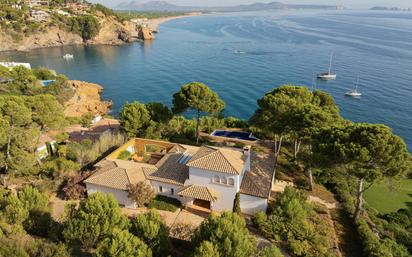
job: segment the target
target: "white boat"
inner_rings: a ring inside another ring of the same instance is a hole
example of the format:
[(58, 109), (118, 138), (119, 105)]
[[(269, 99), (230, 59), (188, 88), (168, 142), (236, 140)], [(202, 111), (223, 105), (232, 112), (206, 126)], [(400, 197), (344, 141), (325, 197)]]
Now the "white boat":
[(355, 97), (360, 97), (363, 95), (361, 94), (363, 93), (359, 92), (358, 91), (359, 78), (358, 78), (356, 86), (354, 90), (350, 90), (345, 93), (346, 96), (354, 97), (357, 98)]
[(323, 80), (327, 81), (328, 80), (335, 80), (337, 77), (337, 75), (331, 72), (333, 56), (333, 54), (331, 54), (330, 61), (329, 69), (328, 72), (323, 73), (319, 74), (318, 74), (317, 78)]
[(66, 54), (62, 57), (65, 59), (72, 59), (75, 57), (71, 54)]

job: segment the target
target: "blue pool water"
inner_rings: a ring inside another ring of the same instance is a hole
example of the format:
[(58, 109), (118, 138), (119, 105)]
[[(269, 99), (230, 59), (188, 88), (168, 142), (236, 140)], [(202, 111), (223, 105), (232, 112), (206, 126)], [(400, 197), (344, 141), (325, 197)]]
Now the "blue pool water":
[(252, 133), (237, 131), (230, 131), (220, 130), (216, 130), (210, 135), (215, 136), (224, 137), (238, 139), (249, 141), (255, 141), (258, 139), (254, 137), (253, 137)]
[[(103, 98), (113, 100), (115, 115), (124, 102), (136, 100), (143, 102), (159, 101), (171, 105), (172, 95), (183, 84), (193, 81), (205, 82), (220, 95), (226, 103), (225, 114), (247, 119), (255, 112), (257, 100), (270, 90), (280, 85), (290, 83), (312, 87), (312, 74), (327, 71), (330, 53), (334, 52), (333, 71), (338, 74), (338, 80), (327, 82), (317, 81), (316, 87), (333, 95), (345, 118), (358, 122), (384, 123), (392, 127), (396, 133), (402, 136), (412, 151), (412, 62), (412, 14), (403, 12), (307, 11), (270, 11), (264, 12), (209, 15), (175, 20), (161, 25), (156, 41), (122, 46), (78, 46), (36, 50), (28, 53), (3, 54), (15, 61), (29, 62), (34, 66), (46, 66), (65, 74), (71, 78), (98, 83), (104, 86)], [(358, 75), (360, 79), (359, 89), (364, 95), (359, 99), (344, 97), (345, 92), (354, 88)], [(72, 53), (75, 59), (67, 62), (61, 57), (66, 53)]]
[(41, 82), (43, 86), (47, 86), (56, 81), (54, 80), (42, 80)]

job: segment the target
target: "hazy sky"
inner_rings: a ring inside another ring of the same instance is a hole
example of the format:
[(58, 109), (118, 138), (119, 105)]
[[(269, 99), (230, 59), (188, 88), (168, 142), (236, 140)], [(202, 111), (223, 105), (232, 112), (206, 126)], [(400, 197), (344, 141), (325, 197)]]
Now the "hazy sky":
[[(369, 8), (375, 6), (385, 6), (408, 7), (412, 7), (412, 0), (223, 0), (164, 0), (174, 4), (180, 5), (203, 6), (215, 6), (244, 4), (248, 4), (256, 2), (277, 2), (299, 4), (316, 4), (339, 5), (343, 5), (349, 8)], [(122, 2), (129, 2), (133, 0), (90, 0), (93, 2), (99, 2), (105, 4), (109, 6), (115, 6)], [(135, 0), (142, 3), (152, 1), (150, 0)]]

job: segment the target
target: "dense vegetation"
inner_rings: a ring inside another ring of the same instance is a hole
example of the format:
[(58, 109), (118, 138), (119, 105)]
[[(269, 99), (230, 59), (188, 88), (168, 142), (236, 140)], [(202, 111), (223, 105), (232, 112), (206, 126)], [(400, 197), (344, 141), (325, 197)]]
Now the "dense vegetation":
[(169, 17), (180, 16), (186, 14), (183, 12), (148, 12), (130, 11), (116, 11), (116, 13), (120, 18), (124, 20), (139, 19), (145, 18), (150, 19), (154, 19), (158, 18)]
[[(81, 36), (86, 41), (95, 37), (100, 30), (99, 17), (112, 17), (120, 22), (124, 20), (112, 10), (100, 4), (87, 4), (89, 7), (85, 13), (77, 13), (64, 7), (64, 4), (68, 1), (52, 0), (49, 6), (35, 7), (36, 10), (46, 11), (50, 16), (49, 20), (41, 22), (30, 19), (30, 9), (26, 4), (16, 0), (7, 0), (5, 4), (0, 4), (0, 28), (5, 32), (13, 36), (15, 40), (19, 40), (24, 36), (28, 36), (34, 33), (46, 32), (51, 27), (58, 27), (67, 31), (75, 33)], [(70, 15), (64, 15), (55, 11), (60, 10), (65, 12)], [(14, 4), (19, 6), (22, 8), (13, 8)], [(70, 1), (73, 2), (81, 2), (79, 1)]]
[[(322, 207), (308, 202), (307, 192), (313, 190), (315, 182), (322, 184), (336, 195), (345, 214), (349, 217), (360, 238), (365, 256), (410, 256), (412, 249), (411, 208), (383, 214), (370, 209), (363, 201), (363, 193), (371, 186), (386, 180), (396, 181), (407, 176), (411, 169), (410, 156), (403, 141), (384, 125), (358, 124), (343, 119), (332, 97), (326, 93), (295, 86), (282, 86), (269, 92), (258, 101), (258, 108), (249, 122), (230, 117), (224, 118), (221, 113), (225, 105), (218, 95), (202, 83), (190, 83), (174, 94), (172, 109), (160, 103), (125, 103), (119, 115), (122, 128), (128, 136), (162, 139), (196, 145), (207, 141), (198, 135), (202, 132), (209, 133), (218, 128), (239, 128), (252, 131), (260, 137), (271, 141), (280, 168), (276, 176), (282, 176), (284, 166), (288, 165), (292, 179), (301, 189), (288, 188), (276, 196), (267, 213), (257, 213), (252, 222), (264, 236), (273, 240), (292, 256), (336, 256), (334, 234), (329, 211)], [(129, 220), (122, 212), (114, 197), (97, 193), (85, 199), (85, 190), (81, 183), (95, 163), (126, 141), (126, 136), (105, 134), (94, 142), (88, 139), (78, 142), (70, 142), (67, 132), (57, 135), (55, 147), (50, 156), (42, 160), (37, 159), (35, 150), (41, 134), (50, 129), (59, 129), (75, 122), (88, 126), (92, 117), (90, 113), (79, 119), (68, 119), (64, 117), (62, 105), (74, 94), (65, 77), (43, 68), (30, 70), (19, 66), (11, 70), (0, 66), (0, 77), (5, 82), (0, 85), (0, 167), (3, 179), (0, 194), (0, 256), (81, 256), (85, 254), (100, 256), (174, 256), (176, 250), (168, 229), (162, 222), (158, 213), (153, 210)], [(282, 255), (276, 246), (258, 249), (254, 238), (246, 227), (246, 222), (240, 215), (239, 194), (234, 202), (233, 212), (225, 212), (219, 217), (212, 215), (204, 221), (191, 238), (191, 246), (180, 251), (195, 256), (243, 256), (278, 257)], [(182, 206), (174, 199), (157, 196), (143, 183), (129, 188), (129, 196), (136, 200), (138, 206), (174, 211)], [(81, 199), (79, 206), (69, 204), (62, 220), (53, 219), (49, 200), (50, 194), (62, 193), (68, 199)], [(17, 192), (7, 189), (7, 181), (19, 178)], [(41, 85), (39, 80), (56, 80), (46, 88)], [(100, 12), (111, 12), (98, 7)], [(123, 159), (131, 158), (124, 154)]]
[[(200, 131), (210, 133), (216, 129), (225, 127), (230, 128), (246, 128), (247, 124), (245, 121), (232, 117), (223, 118), (220, 113), (224, 107), (224, 104), (217, 94), (210, 90), (206, 85), (197, 83), (192, 83), (181, 88), (183, 89), (174, 95), (174, 103), (173, 112), (166, 106), (160, 103), (151, 103), (145, 104), (135, 101), (131, 103), (126, 103), (122, 108), (119, 116), (121, 124), (125, 132), (131, 137), (141, 137), (153, 139), (163, 139), (175, 142), (186, 143), (190, 143), (198, 142)], [(193, 109), (196, 113), (196, 118), (188, 119), (179, 115), (189, 109)], [(203, 113), (211, 113), (213, 116), (207, 116), (199, 117)], [(202, 98), (201, 102), (195, 102)]]
[[(2, 194), (0, 209), (0, 240), (4, 243), (0, 249), (0, 256), (6, 256), (11, 253), (16, 254), (12, 256), (68, 256), (76, 253), (92, 253), (96, 256), (118, 256), (131, 257), (168, 256), (171, 250), (170, 246), (169, 231), (162, 222), (160, 216), (154, 209), (131, 220), (129, 220), (121, 211), (114, 196), (97, 193), (81, 201), (78, 208), (69, 204), (62, 224), (52, 220), (47, 197), (31, 187), (27, 187), (19, 191), (17, 196), (6, 194)], [(212, 256), (229, 256), (233, 257), (243, 256), (247, 257), (257, 254), (267, 257), (272, 256), (276, 257), (281, 256), (276, 247), (266, 248), (259, 254), (253, 239), (246, 228), (246, 224), (243, 218), (233, 213), (223, 213), (221, 217), (212, 216), (205, 220), (195, 234), (192, 240), (195, 256)]]
[(330, 252), (333, 247), (332, 235), (333, 231), (331, 227), (321, 215), (326, 213), (322, 209), (307, 202), (307, 196), (303, 191), (299, 191), (286, 186), (284, 193), (280, 194), (272, 204), (270, 209), (267, 214), (260, 212), (256, 214), (253, 220), (255, 224), (263, 234), (271, 238), (284, 244), (288, 251), (295, 256), (336, 256)]

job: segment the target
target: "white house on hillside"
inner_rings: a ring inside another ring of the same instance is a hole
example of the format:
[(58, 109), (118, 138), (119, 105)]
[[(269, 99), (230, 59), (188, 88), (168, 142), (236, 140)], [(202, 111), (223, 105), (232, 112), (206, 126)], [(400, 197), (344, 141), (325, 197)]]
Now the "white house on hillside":
[[(252, 214), (260, 210), (266, 210), (273, 183), (274, 171), (274, 158), (267, 154), (257, 154), (251, 151), (249, 146), (243, 149), (210, 147), (206, 146), (198, 147), (144, 139), (133, 139), (107, 157), (106, 159), (97, 164), (97, 171), (85, 181), (89, 195), (98, 191), (106, 193), (111, 193), (116, 197), (120, 204), (134, 209), (135, 204), (128, 196), (127, 188), (130, 184), (134, 184), (140, 181), (145, 181), (153, 187), (156, 193), (178, 199), (186, 206), (194, 205), (203, 208), (216, 211), (232, 210), (236, 193), (240, 192), (240, 203), (242, 211), (247, 214)], [(131, 156), (131, 160), (121, 160), (117, 158), (125, 154)]]
[(28, 69), (31, 69), (31, 67), (30, 63), (11, 62), (0, 62), (0, 65), (5, 67), (11, 70), (12, 69), (18, 66), (22, 66)]

